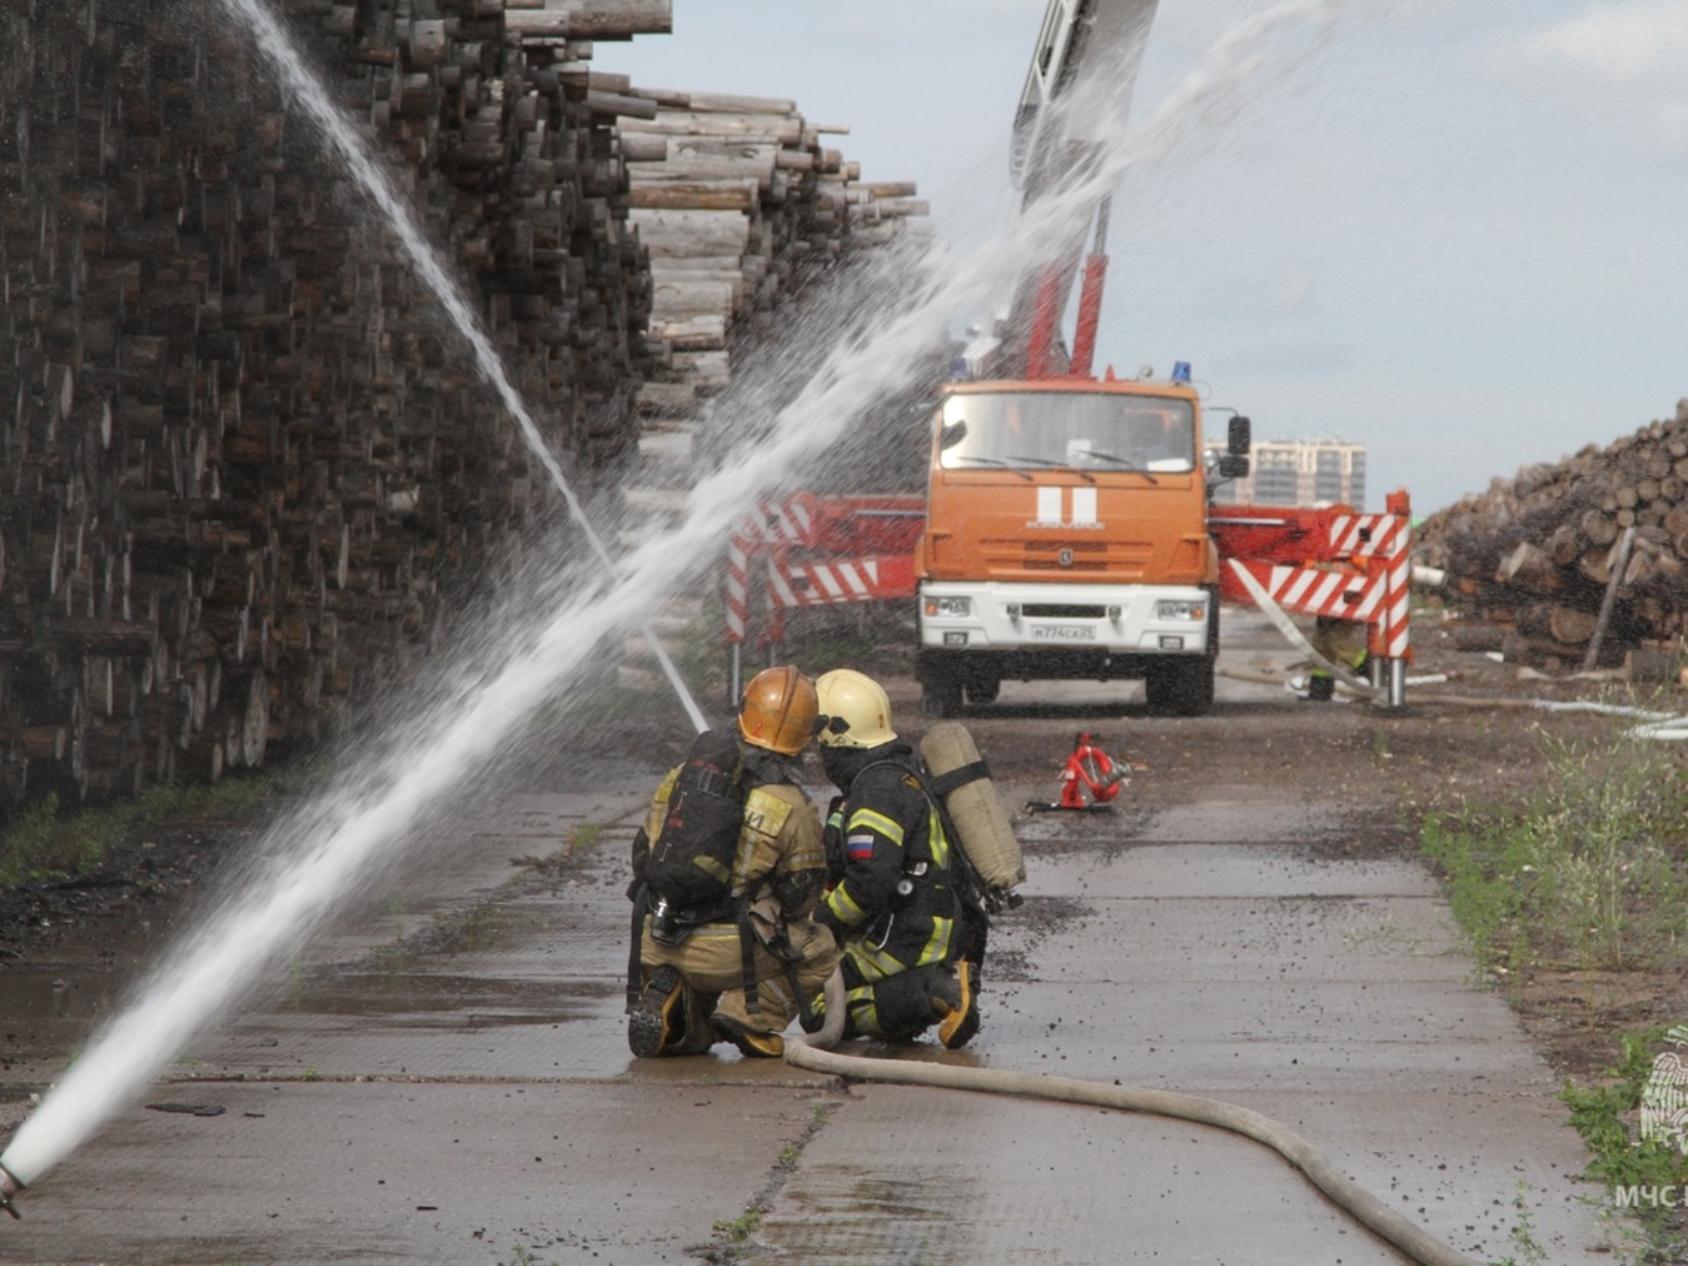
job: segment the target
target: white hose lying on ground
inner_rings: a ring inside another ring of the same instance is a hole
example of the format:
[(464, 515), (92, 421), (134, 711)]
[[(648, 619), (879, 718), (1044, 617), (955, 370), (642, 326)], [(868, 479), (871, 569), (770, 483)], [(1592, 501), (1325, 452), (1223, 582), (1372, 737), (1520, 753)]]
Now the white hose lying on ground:
[[(1637, 725), (1626, 732), (1633, 738), (1666, 741), (1688, 741), (1688, 716), (1628, 705), (1586, 700), (1563, 701), (1526, 698), (1493, 698), (1439, 694), (1421, 694), (1414, 697), (1414, 705), (1441, 705), (1493, 710), (1525, 710), (1561, 714), (1585, 714), (1637, 721)], [(1271, 673), (1221, 668), (1216, 675), (1232, 680), (1263, 685), (1282, 685), (1284, 677)], [(1364, 697), (1375, 697), (1375, 691), (1350, 686), (1346, 681), (1339, 680), (1336, 688)]]
[[(784, 1058), (795, 1067), (846, 1078), (1037, 1098), (1174, 1118), (1208, 1125), (1246, 1136), (1268, 1146), (1290, 1162), (1341, 1209), (1421, 1266), (1482, 1266), (1478, 1262), (1441, 1241), (1391, 1209), (1335, 1167), (1311, 1143), (1279, 1123), (1254, 1111), (1221, 1102), (1182, 1094), (1013, 1071), (842, 1055), (822, 1048), (836, 1043), (823, 1032), (810, 1039), (787, 1038)], [(827, 1029), (843, 1014), (843, 985), (836, 972), (827, 985)], [(837, 1004), (832, 997), (833, 982), (838, 982)]]

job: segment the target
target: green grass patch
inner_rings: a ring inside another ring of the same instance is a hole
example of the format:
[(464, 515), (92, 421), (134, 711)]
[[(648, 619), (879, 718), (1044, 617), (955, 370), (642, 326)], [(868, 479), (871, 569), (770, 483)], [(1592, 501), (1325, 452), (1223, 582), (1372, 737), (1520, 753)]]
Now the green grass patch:
[(575, 856), (591, 852), (602, 840), (606, 828), (604, 823), (585, 821), (577, 824), (570, 830), (568, 855)]
[(132, 834), (182, 819), (237, 819), (248, 813), (276, 784), (270, 775), (230, 778), (208, 786), (161, 786), (148, 789), (137, 800), (65, 814), (55, 793), (16, 815), (0, 835), (0, 888), (29, 883), (60, 882), (96, 871), (110, 852)]
[(754, 1206), (744, 1210), (733, 1219), (715, 1221), (713, 1228), (715, 1232), (734, 1244), (742, 1244), (759, 1230), (762, 1218), (762, 1211)]
[(1420, 830), (1422, 852), (1446, 874), (1454, 915), (1471, 938), (1480, 968), (1516, 970), (1538, 964), (1608, 970), (1680, 967), (1688, 949), (1688, 783), (1674, 754), (1663, 747), (1613, 736), (1593, 743), (1547, 739), (1547, 774), (1540, 788), (1523, 804), (1427, 815)]
[[(1620, 1036), (1621, 1059), (1600, 1082), (1586, 1088), (1567, 1084), (1560, 1097), (1570, 1110), (1572, 1123), (1593, 1155), (1584, 1177), (1605, 1187), (1615, 1206), (1619, 1191), (1630, 1189), (1688, 1188), (1688, 1155), (1664, 1137), (1644, 1137), (1642, 1116), (1645, 1098), (1655, 1110), (1671, 1092), (1668, 1082), (1681, 1041), (1688, 1036), (1688, 1027), (1660, 1027)], [(1680, 1262), (1687, 1247), (1683, 1210), (1640, 1201), (1632, 1208), (1642, 1233), (1632, 1260), (1643, 1262)]]

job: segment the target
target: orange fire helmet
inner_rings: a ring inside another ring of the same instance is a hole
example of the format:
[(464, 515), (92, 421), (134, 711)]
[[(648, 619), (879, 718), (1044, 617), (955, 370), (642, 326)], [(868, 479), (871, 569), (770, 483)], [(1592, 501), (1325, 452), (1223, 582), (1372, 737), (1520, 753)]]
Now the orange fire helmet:
[(815, 683), (790, 665), (767, 669), (750, 680), (741, 703), (738, 720), (740, 734), (747, 743), (787, 756), (797, 756), (812, 738), (819, 709)]

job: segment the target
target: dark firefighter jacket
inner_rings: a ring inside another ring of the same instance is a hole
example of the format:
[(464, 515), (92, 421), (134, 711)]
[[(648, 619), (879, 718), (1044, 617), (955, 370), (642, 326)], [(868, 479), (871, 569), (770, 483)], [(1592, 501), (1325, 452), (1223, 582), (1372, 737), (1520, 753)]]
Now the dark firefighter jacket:
[[(861, 751), (834, 748), (825, 752), (827, 770), (845, 794), (829, 816), (826, 834), (829, 871), (835, 881), (816, 917), (833, 928), (850, 962), (865, 982), (880, 979), (920, 965), (955, 962), (966, 948), (958, 927), (963, 910), (952, 877), (952, 846), (936, 813), (911, 770), (919, 765), (912, 747), (900, 741)], [(899, 894), (899, 884), (907, 879), (910, 892)]]

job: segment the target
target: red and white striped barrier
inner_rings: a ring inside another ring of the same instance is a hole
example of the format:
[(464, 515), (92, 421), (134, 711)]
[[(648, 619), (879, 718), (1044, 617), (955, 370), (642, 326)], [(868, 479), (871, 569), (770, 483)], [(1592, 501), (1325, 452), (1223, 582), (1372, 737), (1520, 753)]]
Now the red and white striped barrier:
[(725, 585), (726, 633), (729, 644), (740, 645), (746, 640), (749, 619), (749, 577), (750, 555), (755, 546), (737, 534), (729, 539)]
[(1407, 660), (1410, 650), (1410, 596), (1412, 576), (1410, 519), (1397, 518), (1398, 530), (1393, 534), (1392, 547), (1386, 567), (1387, 593), (1386, 657), (1391, 660)]
[(1341, 515), (1332, 520), (1329, 527), (1329, 541), (1332, 554), (1339, 557), (1392, 557), (1398, 552), (1399, 542), (1411, 531), (1407, 518), (1392, 514), (1375, 515)]
[(913, 597), (916, 587), (912, 556), (899, 555), (834, 562), (791, 562), (775, 556), (769, 560), (768, 575), (771, 601), (777, 607), (792, 608), (888, 600)]
[(1306, 567), (1292, 567), (1230, 558), (1226, 564), (1235, 571), (1249, 573), (1276, 603), (1287, 611), (1318, 617), (1330, 617), (1371, 624), (1384, 604), (1387, 588), (1384, 574), (1370, 575)]

